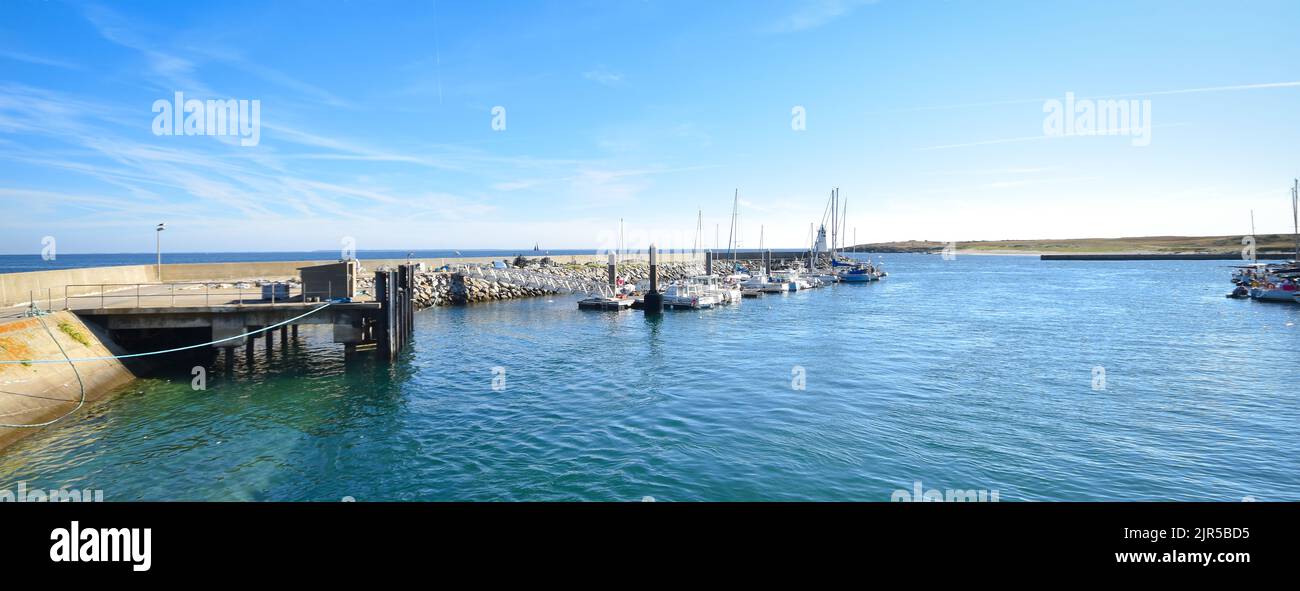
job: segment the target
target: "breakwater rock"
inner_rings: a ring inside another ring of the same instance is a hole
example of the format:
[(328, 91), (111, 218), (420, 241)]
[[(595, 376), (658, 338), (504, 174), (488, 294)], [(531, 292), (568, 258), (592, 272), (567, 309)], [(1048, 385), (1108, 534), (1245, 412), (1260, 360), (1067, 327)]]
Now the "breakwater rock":
[[(468, 276), (460, 271), (421, 272), (416, 275), (416, 291), (414, 298), (416, 309), (423, 309), (438, 306), (455, 305), (557, 294), (557, 290), (526, 286), (475, 276)], [(567, 265), (531, 266), (526, 268), (528, 272), (576, 281), (596, 281), (603, 282), (607, 280), (607, 270), (605, 265)], [(671, 281), (703, 274), (704, 270), (702, 263), (666, 263), (660, 266), (660, 276), (662, 281)], [(634, 283), (647, 280), (649, 275), (648, 264), (641, 262), (626, 262), (619, 265), (619, 276), (628, 282)], [(361, 286), (366, 287), (368, 282), (364, 279)]]

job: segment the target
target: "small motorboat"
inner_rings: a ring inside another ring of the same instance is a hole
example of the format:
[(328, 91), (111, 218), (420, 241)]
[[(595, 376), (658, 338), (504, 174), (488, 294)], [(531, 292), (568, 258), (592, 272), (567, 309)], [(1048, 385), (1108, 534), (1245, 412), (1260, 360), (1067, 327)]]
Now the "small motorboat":
[(1250, 290), (1250, 297), (1259, 301), (1280, 302), (1296, 302), (1297, 291), (1293, 289), (1289, 290), (1280, 288), (1254, 288)]
[[(779, 287), (779, 289), (775, 289), (769, 290), (774, 292), (789, 291), (797, 291), (801, 289), (805, 289), (810, 286), (801, 279), (798, 272), (793, 270), (780, 270), (772, 272), (770, 285)], [(770, 291), (766, 288), (765, 291)]]
[(1238, 299), (1250, 299), (1250, 290), (1242, 285), (1237, 285), (1237, 286), (1232, 293), (1226, 295), (1227, 298)]
[(1270, 278), (1263, 281), (1255, 281), (1249, 291), (1250, 297), (1257, 300), (1275, 302), (1295, 302), (1297, 294), (1300, 293), (1300, 287), (1291, 279)]
[(678, 283), (667, 287), (663, 295), (663, 302), (666, 307), (696, 309), (704, 309), (711, 308), (721, 303), (719, 296), (712, 293), (701, 285), (688, 283)]
[(769, 288), (773, 286), (766, 275), (762, 274), (755, 274), (744, 280), (739, 283), (742, 297), (747, 298), (753, 298), (761, 296), (763, 293), (767, 293)]
[(727, 304), (739, 302), (742, 297), (742, 288), (730, 281), (724, 281), (717, 276), (707, 275), (703, 275), (690, 278), (689, 283), (696, 287), (700, 288), (704, 292), (712, 295), (717, 298), (719, 304)]

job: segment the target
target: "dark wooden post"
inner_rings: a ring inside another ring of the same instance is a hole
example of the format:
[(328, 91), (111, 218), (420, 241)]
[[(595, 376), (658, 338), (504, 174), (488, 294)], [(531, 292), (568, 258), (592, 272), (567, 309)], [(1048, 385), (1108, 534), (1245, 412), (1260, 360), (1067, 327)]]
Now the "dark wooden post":
[(383, 358), (389, 358), (391, 351), (391, 342), (389, 336), (389, 332), (391, 325), (390, 287), (388, 282), (390, 273), (382, 271), (375, 271), (375, 297), (381, 307), (375, 328), (376, 349)]
[(663, 302), (663, 296), (658, 290), (657, 251), (653, 243), (649, 248), (649, 272), (650, 286), (649, 291), (645, 296), (643, 302), (644, 311), (646, 315), (657, 315), (662, 314), (664, 305)]
[(612, 290), (617, 290), (617, 255), (611, 252), (608, 256), (608, 282)]

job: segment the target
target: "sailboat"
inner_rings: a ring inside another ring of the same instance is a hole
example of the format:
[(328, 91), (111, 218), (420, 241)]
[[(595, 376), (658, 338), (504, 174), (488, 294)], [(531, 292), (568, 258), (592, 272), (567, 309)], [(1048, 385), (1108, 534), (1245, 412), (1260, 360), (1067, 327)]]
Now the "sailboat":
[[(768, 274), (769, 270), (764, 266), (753, 273), (738, 281), (737, 286), (741, 291), (742, 297), (752, 298), (759, 297), (765, 293), (764, 290), (768, 286), (769, 282)], [(760, 225), (759, 253), (765, 252), (765, 230), (764, 226)], [(763, 257), (761, 260), (766, 261)]]
[[(1234, 278), (1242, 286), (1249, 285), (1249, 297), (1259, 301), (1300, 303), (1300, 285), (1296, 270), (1297, 261), (1300, 257), (1300, 180), (1295, 180), (1292, 187), (1293, 229), (1296, 238), (1296, 251), (1293, 255), (1294, 259), (1289, 264), (1261, 265), (1257, 263), (1234, 274)], [(1252, 211), (1252, 235), (1254, 234)]]

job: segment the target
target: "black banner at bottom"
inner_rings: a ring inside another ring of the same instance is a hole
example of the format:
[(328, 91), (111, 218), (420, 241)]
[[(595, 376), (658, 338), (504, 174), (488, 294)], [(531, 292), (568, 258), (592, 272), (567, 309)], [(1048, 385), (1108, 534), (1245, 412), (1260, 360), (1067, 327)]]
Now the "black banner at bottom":
[(0, 556), (0, 567), (8, 572), (65, 577), (165, 579), (211, 572), (212, 581), (287, 569), (323, 579), (345, 573), (447, 571), (487, 559), (515, 571), (535, 568), (550, 573), (578, 562), (603, 561), (608, 564), (651, 560), (659, 571), (726, 557), (766, 568), (787, 569), (802, 565), (914, 567), (929, 575), (951, 565), (963, 573), (1024, 573), (1026, 569), (1186, 577), (1244, 574), (1287, 569), (1295, 559), (1297, 505), (1266, 503), (995, 503), (713, 504), (639, 503), (616, 504), (264, 503), (0, 503), (0, 514), (10, 545)]

